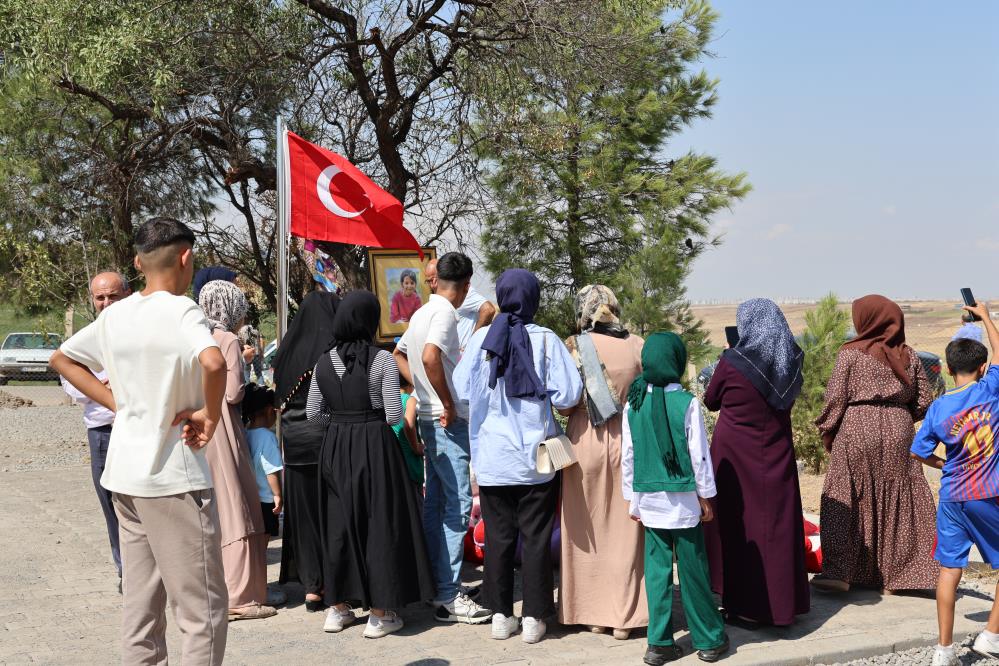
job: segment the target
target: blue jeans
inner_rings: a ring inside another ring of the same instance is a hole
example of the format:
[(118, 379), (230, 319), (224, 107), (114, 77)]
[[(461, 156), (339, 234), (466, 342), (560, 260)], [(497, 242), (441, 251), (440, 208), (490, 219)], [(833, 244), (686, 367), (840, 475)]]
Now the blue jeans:
[(423, 522), (429, 558), (434, 571), (438, 602), (449, 602), (459, 593), (461, 567), (463, 559), (463, 541), (468, 528), (472, 504), (470, 476), (470, 455), (468, 425), (467, 421), (457, 420), (446, 429), (441, 426), (438, 419), (428, 420), (421, 418), (419, 422), (420, 435), (425, 445), (426, 473), (426, 488), (423, 515)]
[(104, 426), (87, 430), (90, 451), (92, 478), (105, 520), (114, 563), (118, 572), (119, 578), (121, 575), (121, 562), (119, 540), (119, 524), (112, 501), (112, 492), (100, 486), (100, 479), (104, 470), (111, 432), (111, 426)]

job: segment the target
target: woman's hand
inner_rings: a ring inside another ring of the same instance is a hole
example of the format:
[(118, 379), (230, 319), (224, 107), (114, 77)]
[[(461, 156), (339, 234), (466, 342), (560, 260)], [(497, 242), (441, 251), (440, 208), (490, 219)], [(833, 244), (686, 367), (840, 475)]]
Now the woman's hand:
[(823, 433), (821, 437), (823, 442), (824, 447), (827, 453), (831, 453), (835, 437), (834, 433)]
[(698, 501), (701, 509), (701, 522), (709, 522), (713, 520), (713, 511), (709, 500), (707, 499), (698, 497)]
[(247, 345), (243, 346), (242, 354), (243, 358), (246, 363), (251, 363), (256, 356), (256, 350), (253, 346)]

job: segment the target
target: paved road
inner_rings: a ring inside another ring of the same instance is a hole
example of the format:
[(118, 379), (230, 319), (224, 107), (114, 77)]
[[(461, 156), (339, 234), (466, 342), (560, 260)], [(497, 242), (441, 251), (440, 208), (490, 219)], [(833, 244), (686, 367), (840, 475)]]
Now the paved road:
[[(77, 407), (58, 412), (62, 427), (47, 417), (46, 428), (60, 428), (80, 435), (71, 454), (41, 458), (24, 443), (9, 441), (0, 428), (0, 451), (7, 457), (0, 481), (4, 496), (0, 527), (0, 663), (107, 664), (119, 660), (118, 633), (120, 603), (101, 516), (82, 451), (84, 446)], [(362, 638), (363, 622), (335, 636), (322, 633), (323, 615), (306, 613), (301, 605), (302, 589), (291, 587), (291, 603), (272, 619), (230, 624), (228, 664), (318, 663), (415, 664), (434, 666), (473, 664), (640, 664), (645, 647), (642, 635), (625, 642), (571, 628), (555, 628), (548, 639), (534, 646), (524, 645), (518, 637), (507, 641), (490, 640), (488, 625), (475, 627), (436, 624), (429, 609), (414, 606), (401, 612), (408, 625), (402, 633), (375, 641)], [(762, 631), (755, 634), (736, 629), (729, 631), (735, 651), (725, 664), (794, 664), (829, 663), (932, 644), (935, 634), (934, 603), (930, 600), (856, 592), (844, 597), (814, 596), (812, 612), (791, 629)], [(958, 634), (974, 631), (984, 622), (991, 600), (982, 595), (962, 597), (959, 603)], [(40, 413), (27, 408), (0, 414), (0, 425), (7, 419), (32, 422)], [(270, 551), (269, 580), (276, 580), (280, 544), (274, 541)], [(169, 647), (179, 663), (178, 635), (171, 625)], [(683, 631), (677, 633), (680, 645), (689, 652), (689, 639)], [(469, 570), (468, 582), (477, 583), (479, 573)], [(692, 654), (679, 663), (699, 663)], [(21, 464), (27, 456), (35, 459), (32, 465)]]

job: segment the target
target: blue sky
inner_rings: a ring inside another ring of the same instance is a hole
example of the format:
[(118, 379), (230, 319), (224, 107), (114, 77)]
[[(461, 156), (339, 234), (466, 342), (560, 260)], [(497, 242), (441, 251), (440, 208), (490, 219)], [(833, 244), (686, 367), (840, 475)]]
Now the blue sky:
[(693, 150), (715, 155), (725, 171), (746, 171), (754, 188), (746, 199), (715, 217), (715, 231), (725, 234), (723, 245), (699, 258), (687, 283), (691, 299), (738, 300), (755, 296), (809, 298), (833, 291), (844, 299), (875, 292), (898, 298), (958, 298), (958, 288), (969, 285), (982, 298), (999, 293), (999, 2), (980, 0), (955, 2), (893, 1), (824, 3), (783, 0), (716, 0), (713, 4), (721, 15), (712, 49), (717, 56), (702, 63), (708, 72), (721, 80), (714, 118), (700, 121), (672, 141), (666, 154)]

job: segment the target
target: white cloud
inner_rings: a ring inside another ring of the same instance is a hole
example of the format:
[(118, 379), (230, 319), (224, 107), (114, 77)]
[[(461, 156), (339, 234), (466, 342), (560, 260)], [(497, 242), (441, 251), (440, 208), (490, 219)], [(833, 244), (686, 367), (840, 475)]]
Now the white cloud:
[(886, 205), (882, 208), (882, 213), (888, 216), (895, 216), (897, 213), (897, 207), (894, 203)]
[(793, 227), (791, 225), (784, 223), (780, 223), (772, 226), (767, 232), (766, 237), (769, 240), (773, 240), (792, 231)]
[(995, 251), (999, 251), (999, 240), (991, 238), (981, 238), (976, 243), (976, 247), (981, 250), (992, 252)]

